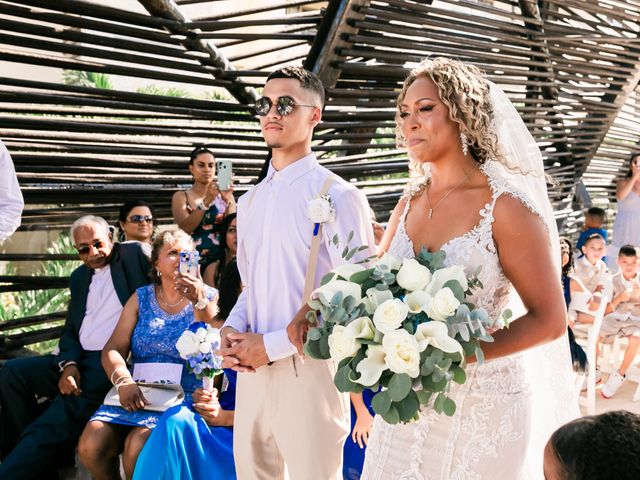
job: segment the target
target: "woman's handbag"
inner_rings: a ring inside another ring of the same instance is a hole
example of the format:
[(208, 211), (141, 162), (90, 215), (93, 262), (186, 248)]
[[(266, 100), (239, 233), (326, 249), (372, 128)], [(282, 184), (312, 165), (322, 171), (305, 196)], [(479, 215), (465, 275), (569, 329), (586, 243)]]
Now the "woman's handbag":
[[(182, 386), (178, 384), (168, 384), (144, 382), (136, 382), (142, 393), (149, 403), (144, 408), (144, 410), (163, 412), (175, 405), (181, 404), (185, 396)], [(104, 404), (108, 405), (121, 407), (118, 391), (114, 385), (107, 394), (104, 400)]]

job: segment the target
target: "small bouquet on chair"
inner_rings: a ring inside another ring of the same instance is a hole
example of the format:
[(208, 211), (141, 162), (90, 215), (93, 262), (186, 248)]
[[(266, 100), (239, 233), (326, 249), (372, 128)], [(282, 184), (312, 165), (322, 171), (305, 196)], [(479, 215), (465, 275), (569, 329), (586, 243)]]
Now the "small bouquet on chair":
[(323, 278), (322, 285), (312, 295), (309, 305), (312, 309), (307, 318), (315, 324), (318, 310), (323, 321), (309, 331), (304, 348), (305, 353), (313, 358), (334, 360), (337, 368), (334, 381), (339, 391), (360, 393), (365, 387), (378, 392), (372, 399), (373, 410), (389, 424), (417, 420), (421, 409), (427, 407), (450, 416), (455, 413), (456, 403), (448, 395), (452, 381), (462, 385), (466, 381), (465, 356), (475, 355), (479, 364), (484, 360), (479, 341), (492, 342), (491, 332), (507, 325), (511, 312), (507, 310), (498, 318), (491, 319), (484, 309), (475, 307), (468, 299), (472, 291), (481, 285), (476, 273), (468, 277), (460, 265), (444, 267), (445, 253), (441, 251), (432, 254), (423, 249), (417, 257), (400, 260), (385, 254), (371, 269), (357, 264), (347, 264), (336, 268)]
[(219, 349), (221, 344), (221, 338), (219, 329), (213, 327), (203, 322), (195, 322), (186, 329), (176, 343), (176, 347), (180, 355), (186, 362), (187, 369), (191, 372), (195, 374), (198, 379), (202, 379), (203, 389), (209, 391), (213, 391), (213, 381), (215, 376), (222, 373), (222, 357), (215, 354), (215, 351)]

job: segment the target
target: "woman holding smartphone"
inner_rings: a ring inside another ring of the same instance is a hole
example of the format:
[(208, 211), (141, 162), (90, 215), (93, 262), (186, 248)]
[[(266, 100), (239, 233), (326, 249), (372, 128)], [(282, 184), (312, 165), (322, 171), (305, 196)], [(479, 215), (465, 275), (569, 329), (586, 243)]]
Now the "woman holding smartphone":
[(614, 271), (618, 269), (616, 264), (617, 254), (621, 246), (629, 244), (636, 246), (640, 246), (640, 154), (632, 153), (630, 161), (629, 169), (625, 177), (618, 180), (616, 192), (617, 206), (617, 212), (615, 222), (613, 228), (612, 251), (607, 251), (608, 267)]
[(220, 259), (220, 223), (225, 216), (236, 211), (236, 206), (232, 188), (220, 192), (216, 177), (215, 157), (212, 152), (204, 147), (198, 147), (191, 152), (189, 164), (189, 170), (193, 177), (194, 181), (191, 188), (174, 193), (172, 200), (172, 212), (174, 220), (178, 226), (193, 238), (195, 247), (200, 255), (200, 265), (203, 281), (208, 285), (213, 286), (214, 269), (213, 264)]

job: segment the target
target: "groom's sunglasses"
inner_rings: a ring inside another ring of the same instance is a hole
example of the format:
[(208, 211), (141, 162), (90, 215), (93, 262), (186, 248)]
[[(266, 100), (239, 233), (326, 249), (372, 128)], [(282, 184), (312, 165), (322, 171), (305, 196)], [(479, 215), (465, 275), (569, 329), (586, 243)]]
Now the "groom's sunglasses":
[[(318, 108), (314, 105), (297, 104), (293, 98), (289, 96), (278, 97), (275, 103), (277, 113), (282, 116), (287, 116), (291, 114), (296, 106), (305, 107)], [(274, 104), (270, 98), (266, 97), (262, 97), (255, 101), (254, 109), (257, 115), (262, 116), (266, 116), (269, 112)]]

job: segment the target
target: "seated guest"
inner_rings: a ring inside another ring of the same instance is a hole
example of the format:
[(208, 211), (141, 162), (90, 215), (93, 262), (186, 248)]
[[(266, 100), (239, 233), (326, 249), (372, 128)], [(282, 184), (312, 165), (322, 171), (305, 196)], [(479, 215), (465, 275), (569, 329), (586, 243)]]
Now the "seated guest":
[(565, 424), (553, 433), (544, 450), (544, 479), (549, 480), (637, 480), (640, 476), (640, 416), (627, 411), (612, 411), (598, 415), (582, 417)]
[(118, 221), (119, 232), (118, 239), (121, 243), (136, 241), (141, 243), (144, 250), (150, 255), (152, 239), (156, 223), (156, 219), (152, 207), (148, 203), (141, 200), (126, 202), (120, 209)]
[(178, 191), (172, 196), (172, 212), (175, 223), (183, 230), (193, 237), (196, 248), (200, 254), (201, 273), (206, 284), (213, 286), (213, 271), (212, 264), (220, 259), (220, 247), (219, 224), (225, 216), (236, 211), (236, 207), (232, 188), (221, 193), (215, 180), (215, 159), (213, 153), (205, 147), (198, 147), (191, 152), (189, 164), (189, 170), (194, 180), (193, 185), (188, 190)]
[(607, 239), (607, 231), (603, 228), (606, 221), (606, 212), (604, 209), (597, 207), (590, 207), (586, 213), (583, 227), (576, 245), (577, 250), (581, 250), (587, 238), (594, 234), (600, 235), (606, 243)]
[(218, 397), (216, 388), (212, 393), (199, 388), (193, 394), (193, 405), (183, 404), (169, 409), (161, 417), (139, 456), (135, 468), (133, 480), (171, 480), (175, 479), (210, 480), (232, 480), (236, 478), (233, 454), (233, 421), (234, 417), (236, 373), (232, 370), (225, 370), (223, 379), (221, 375), (216, 378), (222, 380), (222, 392)]
[[(560, 237), (561, 257), (561, 279), (563, 287), (565, 302), (568, 309), (571, 301), (570, 282), (570, 277), (573, 271), (573, 265), (572, 244), (566, 237)], [(582, 372), (586, 371), (587, 361), (586, 353), (581, 346), (577, 343), (571, 326), (568, 326), (568, 336), (572, 361), (574, 371)], [(601, 380), (599, 369), (596, 374), (596, 383)]]
[(640, 277), (638, 273), (639, 260), (636, 249), (629, 244), (621, 247), (618, 253), (618, 262), (619, 272), (612, 278), (613, 288), (613, 298), (608, 307), (601, 328), (600, 335), (602, 339), (614, 339), (618, 337), (624, 337), (628, 339), (628, 346), (621, 364), (618, 370), (611, 373), (607, 381), (601, 389), (601, 393), (604, 398), (611, 398), (622, 385), (626, 379), (626, 372), (633, 362), (640, 348)]
[(219, 293), (218, 306), (219, 310), (217, 319), (224, 322), (233, 308), (242, 290), (242, 284), (237, 264), (237, 259), (233, 258), (227, 265), (222, 273), (219, 283)]
[(569, 322), (572, 327), (574, 322), (593, 323), (594, 314), (598, 307), (599, 294), (610, 279), (606, 266), (603, 259), (606, 249), (606, 245), (603, 238), (598, 234), (593, 234), (587, 238), (582, 248), (583, 256), (575, 262), (574, 270), (570, 277), (570, 288), (571, 300), (568, 311)]
[(229, 262), (235, 259), (237, 254), (237, 227), (236, 214), (232, 213), (225, 217), (222, 222), (220, 228), (220, 259), (212, 264), (211, 268), (213, 269), (213, 286), (219, 288), (220, 284), (220, 280), (223, 273)]
[[(138, 244), (113, 244), (108, 223), (100, 217), (84, 216), (72, 223), (70, 234), (83, 264), (71, 274), (69, 286), (71, 295), (66, 322), (60, 340), (58, 354), (9, 360), (0, 371), (0, 386), (1, 450), (0, 479), (48, 479), (59, 460), (72, 460), (76, 443), (87, 421), (103, 400), (110, 386), (100, 363), (100, 352), (115, 327), (124, 305), (136, 288), (148, 283), (149, 262)], [(51, 403), (42, 414), (36, 396), (52, 398)]]
[(191, 403), (191, 394), (199, 384), (194, 374), (188, 373), (175, 346), (178, 339), (194, 320), (211, 322), (215, 314), (215, 290), (205, 287), (201, 280), (192, 276), (177, 274), (180, 252), (194, 248), (190, 237), (180, 230), (171, 230), (160, 233), (153, 244), (151, 260), (154, 283), (137, 289), (126, 304), (118, 322), (102, 353), (102, 365), (107, 375), (117, 387), (121, 406), (102, 405), (91, 418), (82, 434), (78, 447), (80, 459), (97, 479), (117, 478), (119, 470), (118, 456), (123, 449), (123, 464), (126, 477), (131, 479), (137, 457), (146, 439), (158, 420), (160, 412), (143, 410), (147, 402), (128, 369), (125, 360), (131, 352), (133, 366), (140, 364), (155, 364), (169, 372), (170, 363), (180, 365), (175, 380), (179, 381), (185, 391), (185, 402)]

